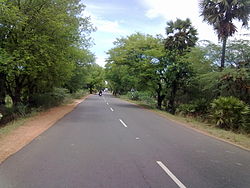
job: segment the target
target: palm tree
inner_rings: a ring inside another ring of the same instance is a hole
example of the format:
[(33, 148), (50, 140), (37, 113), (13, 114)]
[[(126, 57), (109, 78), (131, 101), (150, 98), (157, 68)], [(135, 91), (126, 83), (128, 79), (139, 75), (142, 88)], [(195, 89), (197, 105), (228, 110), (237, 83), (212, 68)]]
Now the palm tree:
[(249, 19), (250, 9), (250, 0), (201, 0), (199, 4), (201, 12), (201, 16), (203, 16), (203, 20), (214, 27), (219, 39), (220, 40), (222, 41), (222, 46), (221, 65), (221, 69), (223, 69), (225, 65), (225, 55), (226, 45), (228, 37), (232, 36), (236, 31), (237, 33), (237, 28), (233, 23), (234, 20), (237, 20), (241, 22), (243, 27), (247, 27)]
[(165, 40), (165, 48), (171, 51), (178, 51), (179, 54), (182, 55), (187, 51), (189, 50), (189, 48), (194, 46), (198, 39), (197, 34), (197, 30), (193, 27), (191, 22), (190, 19), (187, 18), (186, 20), (177, 19), (175, 22), (171, 21), (167, 22), (166, 32), (167, 36), (167, 37)]
[(171, 21), (167, 22), (166, 32), (167, 36), (165, 40), (165, 48), (168, 54), (167, 60), (165, 60), (165, 67), (166, 71), (164, 79), (167, 85), (169, 85), (170, 90), (170, 94), (168, 104), (168, 111), (173, 114), (175, 113), (175, 100), (177, 92), (181, 85), (183, 85), (189, 78), (191, 72), (187, 63), (183, 63), (180, 59), (181, 55), (183, 57), (191, 49), (189, 48), (194, 47), (198, 39), (197, 35), (198, 35), (197, 31), (192, 25), (190, 19), (182, 20), (178, 18), (175, 22)]

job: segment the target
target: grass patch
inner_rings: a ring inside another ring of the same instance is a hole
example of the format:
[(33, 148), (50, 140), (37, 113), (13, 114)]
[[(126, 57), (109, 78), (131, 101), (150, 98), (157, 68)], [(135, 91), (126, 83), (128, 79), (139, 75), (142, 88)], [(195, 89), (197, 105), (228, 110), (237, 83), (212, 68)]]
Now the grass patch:
[(173, 115), (165, 111), (157, 109), (156, 108), (149, 105), (142, 101), (137, 101), (128, 99), (126, 96), (120, 96), (118, 97), (127, 101), (141, 106), (147, 109), (149, 109), (175, 122), (177, 122), (185, 125), (186, 126), (199, 130), (210, 135), (230, 142), (248, 149), (249, 151), (250, 149), (250, 135), (248, 134), (236, 133), (234, 132), (221, 129), (212, 124), (200, 122), (195, 119), (190, 117), (186, 117), (175, 115)]

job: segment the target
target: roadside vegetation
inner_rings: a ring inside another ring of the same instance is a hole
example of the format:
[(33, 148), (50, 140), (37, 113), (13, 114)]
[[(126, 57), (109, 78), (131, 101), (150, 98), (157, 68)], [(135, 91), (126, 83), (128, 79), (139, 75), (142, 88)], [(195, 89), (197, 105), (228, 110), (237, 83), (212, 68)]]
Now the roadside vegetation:
[(249, 1), (232, 1), (228, 0), (222, 1), (209, 1), (205, 0), (200, 2), (200, 7), (201, 15), (207, 23), (212, 25), (220, 41), (219, 45), (215, 44), (210, 41), (199, 41), (197, 31), (193, 26), (189, 19), (183, 20), (179, 19), (167, 22), (166, 29), (166, 36), (137, 33), (118, 38), (114, 42), (114, 47), (107, 52), (108, 56), (106, 67), (106, 77), (112, 90), (114, 95), (124, 95), (131, 100), (138, 101), (142, 101), (148, 105), (173, 114), (193, 119), (213, 125), (219, 130), (232, 131), (238, 134), (244, 134), (249, 140), (250, 129), (250, 40), (238, 39), (229, 40), (231, 36), (236, 33), (237, 29), (233, 22), (236, 20), (241, 21), (243, 27), (248, 25), (250, 9), (250, 5)]
[(100, 89), (104, 82), (103, 77), (104, 71), (99, 65), (95, 64), (95, 56), (89, 50), (92, 44), (92, 40), (89, 35), (95, 30), (89, 18), (83, 15), (85, 7), (80, 0), (37, 0), (33, 1), (25, 0), (2, 0), (0, 3), (0, 126), (13, 120), (39, 110), (48, 108), (62, 104), (67, 100), (73, 97), (79, 97), (84, 95), (86, 90), (93, 92), (94, 88)]

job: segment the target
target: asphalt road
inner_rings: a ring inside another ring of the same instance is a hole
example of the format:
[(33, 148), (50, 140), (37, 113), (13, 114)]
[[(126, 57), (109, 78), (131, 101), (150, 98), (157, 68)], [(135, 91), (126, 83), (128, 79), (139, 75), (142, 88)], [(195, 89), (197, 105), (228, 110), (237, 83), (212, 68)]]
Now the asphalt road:
[(206, 188), (250, 188), (250, 152), (229, 144), (212, 138), (170, 121), (153, 113), (106, 94), (103, 96), (93, 95), (88, 98), (73, 111), (60, 120), (52, 127), (14, 155), (0, 165), (0, 188), (6, 188), (173, 188), (179, 187)]

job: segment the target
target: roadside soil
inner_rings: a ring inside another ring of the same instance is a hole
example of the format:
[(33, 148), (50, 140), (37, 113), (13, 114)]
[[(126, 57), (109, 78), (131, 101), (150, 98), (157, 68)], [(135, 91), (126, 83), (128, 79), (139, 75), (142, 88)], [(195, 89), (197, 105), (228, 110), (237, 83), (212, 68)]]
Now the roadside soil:
[(0, 164), (7, 158), (21, 149), (35, 138), (52, 126), (53, 124), (70, 112), (79, 104), (84, 101), (86, 97), (84, 97), (84, 98), (76, 100), (75, 99), (73, 103), (65, 105), (52, 108), (46, 111), (42, 112), (35, 116), (29, 119), (22, 125), (12, 131), (6, 135), (0, 138)]

